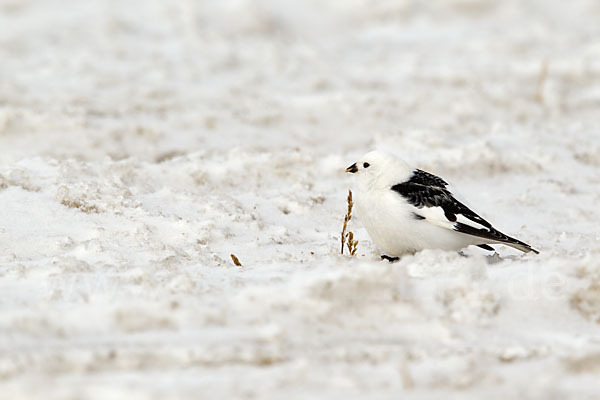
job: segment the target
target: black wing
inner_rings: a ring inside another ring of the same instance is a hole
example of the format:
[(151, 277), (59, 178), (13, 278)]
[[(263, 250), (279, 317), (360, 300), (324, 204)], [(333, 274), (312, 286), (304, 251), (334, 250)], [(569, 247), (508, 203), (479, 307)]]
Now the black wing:
[[(453, 222), (453, 230), (466, 234), (483, 238), (492, 241), (503, 242), (514, 245), (524, 251), (531, 251), (538, 252), (525, 243), (506, 235), (492, 227), (492, 225), (455, 198), (447, 188), (448, 184), (441, 178), (421, 170), (416, 169), (408, 181), (394, 185), (391, 189), (401, 195), (411, 204), (420, 209), (424, 207), (440, 207), (448, 221)], [(458, 214), (477, 224), (478, 227), (456, 221)]]
[(409, 182), (426, 186), (438, 187), (442, 188), (446, 188), (448, 184), (441, 178), (433, 174), (424, 171), (419, 169), (415, 169), (413, 173), (408, 182)]
[[(447, 183), (442, 179), (432, 174), (420, 170), (416, 170), (408, 181), (393, 186), (390, 188), (405, 198), (409, 203), (418, 208), (429, 207), (441, 207), (448, 221), (452, 222), (456, 222), (459, 214), (488, 229), (493, 229), (490, 223), (489, 223), (453, 197), (452, 193), (447, 188)], [(465, 225), (457, 223), (456, 225)]]

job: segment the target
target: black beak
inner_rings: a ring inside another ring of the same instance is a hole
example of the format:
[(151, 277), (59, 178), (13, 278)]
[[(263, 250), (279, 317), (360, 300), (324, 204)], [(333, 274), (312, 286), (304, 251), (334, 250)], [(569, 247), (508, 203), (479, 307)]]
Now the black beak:
[(345, 172), (356, 173), (358, 170), (356, 163), (353, 164), (345, 170)]

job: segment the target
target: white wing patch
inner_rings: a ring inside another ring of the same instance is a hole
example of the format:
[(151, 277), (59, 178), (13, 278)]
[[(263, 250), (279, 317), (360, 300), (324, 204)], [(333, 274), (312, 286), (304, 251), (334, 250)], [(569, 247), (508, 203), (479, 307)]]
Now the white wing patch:
[(454, 222), (449, 221), (446, 217), (444, 211), (441, 207), (424, 207), (420, 209), (417, 209), (416, 213), (425, 217), (425, 221), (434, 225), (442, 227), (448, 229), (453, 230), (454, 226)]
[(484, 229), (489, 232), (489, 228), (483, 225), (468, 218), (461, 214), (457, 214), (457, 222), (470, 226), (476, 229)]
[(484, 229), (489, 232), (489, 228), (468, 218), (461, 214), (456, 214), (457, 220), (453, 222), (448, 220), (446, 216), (442, 207), (425, 207), (416, 210), (415, 213), (424, 217), (426, 219), (422, 221), (427, 222), (440, 227), (451, 230), (455, 230), (455, 223), (461, 223), (467, 225), (475, 229)]

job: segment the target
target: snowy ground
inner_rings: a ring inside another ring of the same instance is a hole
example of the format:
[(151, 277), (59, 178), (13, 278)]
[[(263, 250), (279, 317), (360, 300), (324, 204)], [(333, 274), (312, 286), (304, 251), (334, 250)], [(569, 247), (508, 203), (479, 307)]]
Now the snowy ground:
[[(484, 0), (392, 1), (346, 0), (116, 1), (0, 0), (0, 397), (4, 399), (367, 398), (398, 399), (402, 394), (417, 398), (595, 398), (600, 391), (600, 60), (600, 3), (595, 0)], [(450, 252), (426, 251), (390, 264), (381, 261), (357, 218), (349, 226), (360, 238), (358, 257), (339, 256), (338, 245), (350, 177), (342, 171), (360, 155), (372, 148), (385, 148), (453, 182), (480, 212), (502, 230), (532, 244), (542, 252), (539, 256), (498, 248), (503, 260), (494, 264), (477, 248), (466, 258)], [(237, 254), (244, 267), (233, 266), (230, 253)]]

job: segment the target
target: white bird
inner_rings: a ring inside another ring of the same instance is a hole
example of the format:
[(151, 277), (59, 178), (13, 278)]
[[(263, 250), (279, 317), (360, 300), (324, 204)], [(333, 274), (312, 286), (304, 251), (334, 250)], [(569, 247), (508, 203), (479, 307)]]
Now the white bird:
[(413, 168), (403, 161), (384, 152), (372, 151), (363, 156), (360, 161), (351, 165), (345, 170), (356, 175), (355, 202), (358, 217), (379, 249), (384, 252), (382, 258), (393, 262), (401, 255), (427, 249), (460, 250), (470, 245), (474, 245), (490, 251), (495, 251), (489, 244), (504, 244), (525, 252), (539, 252), (527, 244), (504, 234), (494, 228), (491, 224), (467, 207), (449, 184), (441, 178), (428, 172)]

